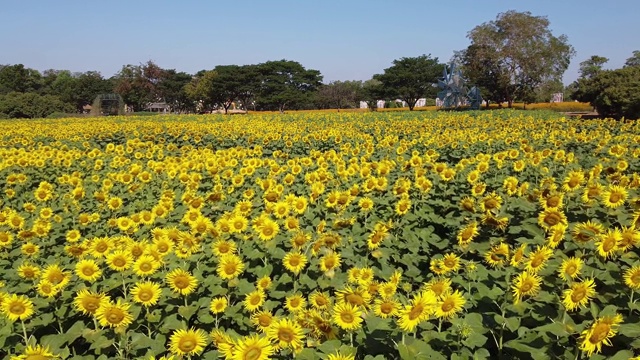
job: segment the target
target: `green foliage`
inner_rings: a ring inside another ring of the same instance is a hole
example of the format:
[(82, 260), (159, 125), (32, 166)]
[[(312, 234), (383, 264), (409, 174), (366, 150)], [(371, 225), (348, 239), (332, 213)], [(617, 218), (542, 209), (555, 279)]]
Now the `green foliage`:
[(565, 35), (554, 36), (549, 27), (550, 23), (546, 17), (534, 16), (529, 12), (517, 12), (512, 10), (498, 15), (496, 20), (484, 23), (471, 30), (468, 36), (472, 43), (460, 56), (470, 82), (480, 86), (486, 99), (497, 102), (507, 101), (510, 106), (517, 99), (529, 102), (533, 100), (533, 92), (543, 81), (560, 80), (575, 52)]
[(6, 114), (10, 118), (44, 118), (55, 112), (65, 112), (70, 113), (75, 111), (74, 107), (61, 101), (57, 96), (47, 95), (42, 96), (35, 93), (23, 93), (13, 92), (6, 95), (0, 95), (0, 113)]
[(624, 117), (630, 119), (635, 119), (640, 118), (640, 66), (632, 66), (615, 70), (603, 71), (587, 82), (586, 86), (589, 99), (593, 106), (597, 109), (598, 113), (604, 116), (616, 118)]
[(424, 55), (416, 57), (407, 57), (398, 59), (393, 61), (393, 66), (385, 69), (383, 74), (374, 75), (374, 78), (382, 83), (384, 96), (402, 99), (407, 103), (409, 110), (413, 110), (418, 99), (426, 97), (435, 97), (437, 91), (433, 84), (437, 83), (439, 77), (444, 69), (444, 65), (438, 62), (438, 58), (431, 58), (431, 55)]

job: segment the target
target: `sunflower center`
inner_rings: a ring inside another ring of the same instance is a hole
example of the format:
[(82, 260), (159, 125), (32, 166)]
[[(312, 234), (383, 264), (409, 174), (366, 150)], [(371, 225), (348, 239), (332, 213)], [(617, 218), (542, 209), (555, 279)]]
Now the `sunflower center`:
[(272, 235), (273, 233), (273, 229), (269, 226), (265, 226), (262, 231), (263, 235), (268, 236)]
[(83, 305), (86, 310), (90, 312), (93, 312), (98, 309), (99, 305), (99, 300), (97, 299), (86, 299)]
[(609, 252), (610, 251), (615, 247), (616, 243), (616, 239), (611, 237), (607, 237), (603, 242), (602, 247), (605, 252)]
[(630, 277), (631, 283), (636, 284), (640, 284), (640, 271), (637, 271)]
[(254, 305), (258, 305), (261, 301), (261, 299), (260, 295), (254, 294), (250, 299), (250, 304), (256, 306)]
[(530, 291), (534, 285), (529, 282), (524, 282), (526, 283), (522, 284), (521, 289), (520, 287), (521, 292), (525, 293)]
[(189, 337), (181, 339), (178, 346), (181, 351), (187, 353), (192, 351), (196, 348), (197, 342), (193, 339)]
[(283, 328), (281, 328), (278, 332), (278, 337), (280, 341), (289, 342), (293, 341), (294, 339), (294, 335), (291, 329)]
[(24, 313), (26, 309), (24, 305), (20, 303), (15, 303), (11, 305), (10, 309), (10, 313), (14, 314), (19, 315)]
[(226, 263), (224, 267), (224, 272), (228, 275), (233, 275), (236, 271), (236, 265), (232, 263)]
[(346, 297), (347, 302), (348, 302), (353, 305), (357, 305), (359, 306), (364, 304), (364, 299), (358, 294), (348, 294)]
[(531, 263), (531, 267), (534, 268), (541, 266), (544, 261), (544, 256), (540, 255), (536, 255), (532, 260)]
[(457, 265), (457, 261), (455, 259), (451, 259), (449, 258), (444, 260), (444, 265), (448, 268), (453, 268)]
[(453, 300), (448, 299), (444, 301), (441, 307), (441, 310), (446, 313), (446, 312), (450, 312), (454, 307), (454, 303)]
[(100, 253), (101, 253), (105, 252), (108, 248), (108, 245), (104, 243), (98, 243), (100, 244), (96, 245), (96, 251)]
[(609, 196), (609, 201), (612, 203), (617, 203), (621, 198), (620, 194), (616, 193), (611, 193), (610, 198)]
[(289, 259), (289, 264), (293, 267), (295, 267), (299, 265), (300, 263), (300, 258), (296, 257), (293, 257)]
[(261, 327), (267, 327), (271, 325), (272, 319), (270, 316), (263, 314), (258, 317), (258, 321)]
[(143, 301), (148, 301), (153, 298), (151, 297), (153, 296), (152, 292), (148, 290), (143, 290), (145, 291), (141, 291), (138, 295), (139, 299)]
[(184, 276), (179, 276), (175, 278), (174, 283), (175, 286), (180, 289), (184, 289), (188, 287), (190, 283), (188, 278)]
[(607, 335), (608, 335), (610, 330), (610, 326), (608, 324), (600, 323), (593, 329), (592, 334), (589, 338), (589, 342), (593, 344), (597, 344), (606, 339)]
[(392, 304), (388, 303), (382, 303), (380, 306), (380, 312), (384, 314), (390, 314), (393, 310), (394, 308)]
[(348, 324), (353, 323), (355, 319), (353, 315), (353, 314), (346, 312), (340, 314), (340, 317), (343, 322)]
[(414, 320), (420, 317), (421, 316), (424, 309), (423, 305), (419, 304), (413, 306), (412, 309), (409, 314), (409, 318), (410, 320)]
[(139, 267), (141, 271), (146, 272), (151, 271), (152, 267), (152, 265), (151, 264), (147, 262), (142, 262)]
[(126, 264), (126, 259), (120, 257), (113, 259), (113, 265), (116, 267), (124, 267)]
[(253, 345), (251, 346), (245, 350), (244, 355), (242, 359), (245, 360), (256, 360), (261, 358), (262, 356), (262, 351), (260, 347)]
[(575, 289), (574, 289), (571, 294), (571, 300), (575, 303), (579, 302), (580, 301), (585, 298), (586, 294), (585, 288), (579, 287)]
[(484, 204), (486, 209), (493, 209), (497, 207), (497, 201), (494, 199), (487, 199)]
[(551, 213), (544, 217), (544, 222), (550, 226), (554, 226), (558, 224), (560, 222), (560, 218), (557, 214), (553, 213)]
[(571, 264), (567, 266), (565, 270), (565, 274), (572, 276), (577, 270), (577, 268), (575, 264)]
[(86, 276), (92, 276), (95, 272), (93, 268), (94, 267), (87, 266), (82, 269), (82, 273)]
[(550, 207), (556, 207), (558, 206), (560, 201), (559, 197), (555, 196), (553, 196), (547, 199), (547, 206)]
[(124, 318), (125, 317), (123, 312), (117, 309), (112, 309), (108, 314), (106, 318), (110, 323), (115, 324), (119, 324)]

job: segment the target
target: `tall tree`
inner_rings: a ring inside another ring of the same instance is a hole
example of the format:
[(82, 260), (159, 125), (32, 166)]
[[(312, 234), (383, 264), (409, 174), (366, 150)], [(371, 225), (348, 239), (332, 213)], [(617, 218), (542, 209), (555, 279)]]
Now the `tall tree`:
[(630, 58), (627, 59), (625, 63), (625, 67), (636, 66), (640, 66), (640, 50), (635, 50)]
[(384, 99), (384, 90), (382, 82), (378, 80), (372, 78), (363, 82), (358, 94), (358, 98), (367, 103), (368, 108), (372, 111), (376, 111), (377, 107), (378, 100)]
[(598, 94), (594, 92), (597, 87), (591, 85), (596, 76), (603, 71), (603, 65), (607, 63), (609, 59), (597, 55), (593, 55), (588, 59), (580, 63), (579, 71), (580, 77), (572, 84), (571, 88), (574, 92), (569, 97), (582, 102), (592, 102)]
[(414, 109), (415, 105), (420, 98), (431, 97), (435, 97), (438, 91), (433, 85), (437, 83), (439, 77), (442, 73), (444, 68), (443, 64), (439, 63), (438, 58), (431, 58), (431, 55), (422, 55), (417, 57), (404, 57), (393, 61), (393, 66), (385, 69), (383, 74), (378, 74), (374, 75), (374, 79), (379, 80), (382, 84), (385, 94), (389, 97), (396, 97), (401, 99), (406, 102), (411, 111)]
[(358, 97), (361, 92), (362, 85), (362, 81), (334, 81), (320, 87), (317, 92), (319, 105), (325, 108), (332, 108), (341, 109), (345, 107), (355, 107), (358, 100)]
[(193, 103), (190, 99), (184, 87), (192, 81), (192, 76), (184, 72), (178, 72), (174, 69), (165, 70), (163, 80), (158, 85), (158, 92), (160, 97), (170, 106), (173, 111), (187, 111), (194, 110)]
[(14, 65), (9, 65), (5, 66), (0, 69), (0, 94), (7, 94), (11, 92), (20, 92), (24, 93), (29, 92), (39, 92), (42, 87), (42, 76), (39, 71), (29, 68), (25, 68), (23, 64), (16, 64)]
[(119, 73), (114, 76), (114, 91), (122, 96), (125, 103), (132, 106), (137, 111), (143, 110), (152, 102), (157, 102), (163, 100), (160, 94), (160, 84), (165, 76), (165, 71), (150, 60), (147, 63), (138, 65), (127, 65), (123, 66)]
[(318, 70), (306, 69), (299, 62), (284, 60), (270, 61), (257, 65), (257, 70), (260, 75), (260, 85), (257, 99), (256, 101), (261, 108), (268, 110), (278, 110), (281, 112), (288, 108), (294, 109), (300, 108), (310, 101), (310, 94), (314, 92), (321, 84), (322, 76)]
[(213, 70), (201, 70), (193, 77), (189, 83), (185, 85), (185, 92), (196, 105), (196, 111), (203, 112), (210, 111), (216, 104), (217, 100), (213, 91), (213, 81), (217, 76), (217, 72)]
[(495, 20), (481, 24), (470, 31), (467, 36), (471, 41), (474, 56), (468, 59), (477, 63), (478, 67), (489, 65), (492, 69), (497, 80), (492, 86), (499, 87), (496, 91), (504, 93), (510, 108), (515, 98), (527, 99), (542, 82), (553, 80), (561, 80), (562, 75), (566, 70), (575, 52), (565, 35), (554, 36), (549, 28), (550, 23), (546, 17), (540, 16), (534, 16), (529, 12), (517, 12), (512, 10), (504, 13), (500, 13)]

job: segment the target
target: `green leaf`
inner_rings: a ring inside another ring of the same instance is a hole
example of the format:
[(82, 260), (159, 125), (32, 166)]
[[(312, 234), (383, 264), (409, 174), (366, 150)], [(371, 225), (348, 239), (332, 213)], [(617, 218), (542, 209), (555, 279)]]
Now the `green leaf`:
[(313, 349), (309, 348), (305, 348), (294, 356), (296, 359), (305, 360), (319, 360), (320, 358)]
[(609, 360), (628, 360), (634, 357), (634, 353), (632, 351), (628, 350), (620, 350), (622, 351), (618, 351), (616, 354), (609, 358)]
[(621, 324), (619, 327), (619, 334), (626, 336), (630, 338), (640, 338), (640, 325), (639, 327), (637, 323), (632, 323), (634, 324)]
[(317, 347), (318, 349), (319, 350), (325, 354), (330, 354), (335, 352), (339, 349), (342, 344), (343, 343), (339, 340), (329, 340), (331, 341), (326, 341), (321, 344)]
[(488, 339), (487, 337), (481, 334), (475, 332), (473, 333), (472, 333), (466, 338), (462, 341), (463, 344), (468, 347), (472, 349), (477, 348), (484, 346), (484, 345)]

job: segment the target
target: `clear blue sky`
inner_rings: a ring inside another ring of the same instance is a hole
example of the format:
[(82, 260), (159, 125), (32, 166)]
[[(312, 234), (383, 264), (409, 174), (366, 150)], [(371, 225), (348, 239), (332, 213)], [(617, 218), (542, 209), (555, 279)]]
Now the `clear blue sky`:
[(533, 15), (548, 16), (554, 35), (566, 34), (577, 53), (563, 80), (567, 84), (578, 76), (578, 63), (595, 54), (610, 58), (607, 68), (620, 68), (635, 49), (640, 51), (640, 28), (638, 24), (640, 0), (550, 0), (520, 1), (478, 0), (438, 1), (410, 0), (393, 2), (378, 0), (271, 1), (159, 0), (110, 0), (106, 1), (66, 0), (0, 0), (0, 64), (20, 64), (43, 71), (50, 68), (77, 71), (98, 70), (106, 77), (113, 76), (124, 64), (137, 64), (152, 60), (162, 67), (192, 73), (222, 64), (249, 64), (281, 59), (296, 60), (306, 67), (320, 70), (326, 82), (337, 80), (365, 80), (389, 67), (395, 58), (430, 54), (447, 62), (455, 51), (468, 47), (467, 32), (477, 25), (495, 19), (498, 13), (509, 10), (530, 11)]

